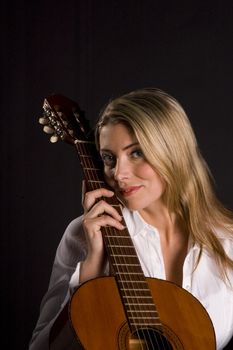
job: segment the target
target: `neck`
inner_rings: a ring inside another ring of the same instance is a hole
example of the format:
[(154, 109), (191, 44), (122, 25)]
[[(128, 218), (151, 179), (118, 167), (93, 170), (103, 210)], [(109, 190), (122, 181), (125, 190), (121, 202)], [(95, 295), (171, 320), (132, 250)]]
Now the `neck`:
[(175, 213), (170, 213), (167, 208), (163, 205), (161, 205), (156, 208), (152, 209), (154, 210), (148, 209), (144, 209), (139, 211), (140, 214), (145, 221), (149, 224), (157, 228), (159, 232), (163, 237), (163, 239), (168, 240), (166, 241), (171, 241), (175, 235), (179, 232), (180, 233), (184, 232), (184, 229), (182, 224)]
[(147, 208), (139, 210), (140, 214), (147, 223), (159, 229), (164, 229), (168, 226), (172, 225), (172, 224), (174, 220), (174, 214), (171, 214), (163, 203), (158, 203), (152, 207)]

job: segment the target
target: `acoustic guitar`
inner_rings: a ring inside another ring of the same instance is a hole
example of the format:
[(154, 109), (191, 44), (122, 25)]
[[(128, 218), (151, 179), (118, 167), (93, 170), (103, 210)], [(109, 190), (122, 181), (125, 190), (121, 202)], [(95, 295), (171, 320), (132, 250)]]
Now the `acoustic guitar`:
[[(112, 276), (96, 278), (85, 283), (78, 287), (53, 327), (51, 338), (51, 349), (59, 349), (59, 332), (64, 326), (64, 318), (68, 323), (68, 328), (75, 337), (75, 341), (66, 349), (71, 349), (77, 345), (77, 349), (97, 350), (216, 350), (215, 334), (212, 323), (207, 312), (198, 300), (187, 291), (173, 283), (155, 278), (148, 278), (144, 276), (136, 251), (127, 228), (121, 231), (111, 227), (102, 227), (102, 233)], [(44, 131), (51, 134), (51, 143), (61, 139), (75, 147), (81, 165), (88, 191), (107, 186), (104, 181), (102, 163), (95, 147), (93, 134), (90, 130), (89, 125), (77, 103), (61, 95), (53, 95), (44, 99), (43, 109), (44, 115), (40, 121), (44, 126)], [(115, 195), (114, 197), (104, 199), (113, 206), (122, 215), (121, 206)]]

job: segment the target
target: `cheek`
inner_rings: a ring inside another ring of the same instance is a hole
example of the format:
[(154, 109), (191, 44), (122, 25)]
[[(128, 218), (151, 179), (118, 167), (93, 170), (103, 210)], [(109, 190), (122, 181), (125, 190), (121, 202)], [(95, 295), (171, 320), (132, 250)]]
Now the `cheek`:
[(138, 176), (139, 176), (146, 179), (151, 179), (157, 177), (159, 178), (158, 174), (155, 171), (148, 163), (145, 163), (139, 167), (137, 172)]
[(163, 191), (165, 188), (165, 182), (161, 177), (149, 164), (145, 164), (140, 170), (141, 177), (145, 179), (146, 180), (152, 181), (155, 187), (159, 188)]

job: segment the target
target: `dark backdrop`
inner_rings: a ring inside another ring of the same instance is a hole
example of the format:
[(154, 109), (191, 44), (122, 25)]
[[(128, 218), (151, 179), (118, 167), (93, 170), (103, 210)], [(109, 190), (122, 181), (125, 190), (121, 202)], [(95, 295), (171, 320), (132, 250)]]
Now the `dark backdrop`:
[(136, 88), (151, 86), (160, 87), (175, 96), (183, 105), (191, 120), (202, 151), (216, 180), (216, 191), (226, 206), (233, 208), (232, 185), (233, 170), (232, 161), (232, 129), (233, 125), (232, 110), (233, 52), (232, 44), (233, 24), (232, 1), (154, 1), (150, 0), (106, 1), (77, 0), (31, 1), (26, 0), (17, 2), (1, 1), (1, 8), (1, 151), (1, 318), (4, 324), (2, 331), (2, 348), (27, 349), (30, 336), (38, 316), (40, 301), (46, 290), (57, 245), (69, 221), (81, 213), (80, 198), (80, 169), (73, 149), (63, 144), (51, 145), (37, 122), (42, 110), (43, 97), (57, 91), (78, 101), (93, 124), (100, 108), (109, 98)]

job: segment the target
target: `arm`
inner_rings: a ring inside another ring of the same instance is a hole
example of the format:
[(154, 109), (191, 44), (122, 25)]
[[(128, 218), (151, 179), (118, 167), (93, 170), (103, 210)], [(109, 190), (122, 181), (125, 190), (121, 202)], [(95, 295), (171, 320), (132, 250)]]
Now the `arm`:
[(82, 228), (82, 217), (79, 217), (70, 223), (65, 232), (57, 249), (48, 290), (41, 303), (40, 314), (30, 342), (29, 350), (44, 350), (49, 349), (49, 335), (54, 322), (69, 300), (70, 296), (70, 288), (69, 284), (71, 277), (75, 270), (78, 262), (85, 259), (87, 251), (85, 235)]
[[(88, 280), (104, 274), (106, 265), (106, 260), (101, 230), (102, 226), (109, 225), (123, 230), (124, 226), (120, 223), (121, 217), (117, 211), (103, 200), (98, 201), (102, 196), (111, 197), (114, 193), (105, 189), (100, 189), (85, 193), (85, 198), (83, 203), (84, 211), (84, 215), (76, 219), (68, 226), (58, 247), (52, 271), (49, 287), (42, 301), (40, 311), (40, 315), (31, 340), (29, 350), (45, 350), (49, 349), (50, 334), (53, 338), (54, 330), (53, 324), (57, 319), (56, 325), (62, 323), (61, 332), (59, 330), (59, 337), (58, 344), (55, 348), (56, 350), (69, 348), (69, 350), (73, 349), (70, 344), (66, 332), (69, 327), (66, 326), (68, 322), (63, 326), (63, 311), (66, 307), (71, 295), (72, 290), (82, 283)], [(75, 350), (77, 347), (77, 341), (74, 345)], [(63, 346), (60, 346), (62, 342)]]

